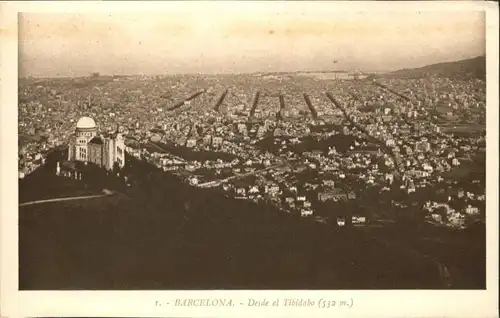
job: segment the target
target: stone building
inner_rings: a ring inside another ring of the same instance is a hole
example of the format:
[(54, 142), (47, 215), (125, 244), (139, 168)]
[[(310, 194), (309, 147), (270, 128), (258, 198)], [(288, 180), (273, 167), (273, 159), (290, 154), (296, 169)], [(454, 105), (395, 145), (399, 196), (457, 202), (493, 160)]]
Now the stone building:
[(118, 129), (113, 133), (106, 136), (101, 136), (97, 134), (97, 127), (95, 121), (89, 117), (83, 117), (78, 120), (76, 127), (75, 134), (70, 137), (68, 148), (68, 161), (77, 161), (90, 162), (109, 170), (113, 169), (114, 164), (117, 163), (119, 167), (123, 168), (125, 164), (125, 146), (123, 136), (119, 133)]

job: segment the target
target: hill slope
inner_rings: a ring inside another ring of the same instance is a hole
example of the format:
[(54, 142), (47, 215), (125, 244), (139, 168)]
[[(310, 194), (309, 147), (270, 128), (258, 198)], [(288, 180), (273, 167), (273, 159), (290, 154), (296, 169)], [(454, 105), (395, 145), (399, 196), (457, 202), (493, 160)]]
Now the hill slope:
[(384, 77), (392, 77), (415, 78), (428, 77), (426, 76), (435, 75), (456, 79), (470, 79), (472, 78), (485, 79), (486, 73), (486, 63), (485, 56), (479, 56), (479, 57), (468, 59), (452, 62), (441, 63), (429, 65), (423, 67), (410, 69), (404, 69), (381, 75)]
[[(438, 288), (439, 284), (434, 267), (423, 259), (414, 260), (401, 253), (373, 242), (361, 233), (349, 231), (336, 231), (326, 226), (298, 218), (276, 210), (273, 206), (231, 199), (214, 190), (192, 188), (157, 168), (131, 157), (124, 172), (131, 175), (132, 186), (126, 190), (126, 196), (113, 196), (89, 200), (60, 202), (22, 207), (19, 214), (19, 283), (21, 289), (256, 289), (407, 288), (418, 286), (422, 288)], [(36, 177), (41, 187), (48, 181), (40, 172)], [(24, 190), (24, 180), (19, 187)]]
[[(227, 198), (215, 189), (200, 189), (191, 187), (169, 174), (147, 163), (128, 156), (124, 172), (131, 184), (122, 194), (89, 200), (58, 202), (20, 207), (19, 215), (19, 286), (21, 290), (130, 289), (376, 289), (441, 288), (436, 265), (424, 257), (408, 253), (403, 249), (378, 242), (362, 231), (337, 229), (279, 211), (274, 206)], [(47, 186), (47, 177), (41, 172), (33, 177), (38, 180), (38, 189)], [(57, 183), (65, 180), (50, 179), (51, 186), (58, 188)], [(40, 168), (52, 174), (48, 163)], [(24, 193), (25, 181), (20, 181), (20, 193)], [(462, 252), (466, 259), (476, 259)]]

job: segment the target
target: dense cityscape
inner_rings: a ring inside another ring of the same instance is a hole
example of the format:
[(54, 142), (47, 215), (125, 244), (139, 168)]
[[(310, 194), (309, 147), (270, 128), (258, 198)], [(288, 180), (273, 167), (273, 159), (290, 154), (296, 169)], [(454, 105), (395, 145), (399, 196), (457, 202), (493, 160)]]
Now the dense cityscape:
[[(269, 202), (285, 212), (315, 219), (319, 222), (352, 222), (361, 224), (378, 221), (392, 221), (412, 215), (438, 225), (459, 228), (484, 221), (485, 207), (485, 81), (480, 79), (456, 80), (435, 76), (423, 79), (380, 78), (320, 79), (315, 74), (194, 76), (108, 77), (95, 75), (87, 78), (71, 79), (21, 79), (19, 86), (19, 176), (23, 178), (45, 162), (45, 157), (54, 147), (65, 146), (78, 118), (88, 116), (94, 118), (100, 130), (110, 132), (118, 126), (124, 137), (128, 155), (148, 162), (179, 177), (193, 187), (215, 187), (229, 196), (247, 200)], [(353, 213), (347, 218), (344, 212)]]
[[(484, 76), (451, 76), (432, 69), (421, 76), (402, 73), (370, 74), (339, 72), (256, 73), (225, 75), (109, 76), (96, 73), (77, 78), (19, 78), (20, 265), (20, 285), (22, 289), (231, 289), (432, 288), (485, 288), (485, 225), (486, 89)], [(458, 61), (453, 67), (463, 70), (466, 61)], [(472, 59), (480, 69), (485, 57)], [(203, 262), (206, 272), (198, 272), (198, 264)]]

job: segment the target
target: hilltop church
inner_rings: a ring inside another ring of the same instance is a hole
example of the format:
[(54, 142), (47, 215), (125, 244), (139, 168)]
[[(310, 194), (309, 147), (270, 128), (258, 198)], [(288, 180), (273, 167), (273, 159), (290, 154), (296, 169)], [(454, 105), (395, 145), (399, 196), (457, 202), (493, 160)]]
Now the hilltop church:
[(77, 121), (75, 134), (70, 137), (68, 148), (68, 161), (77, 161), (90, 162), (107, 169), (112, 170), (115, 163), (122, 169), (125, 164), (125, 148), (124, 139), (117, 129), (114, 133), (106, 137), (97, 135), (97, 127), (95, 121), (89, 117), (82, 117)]

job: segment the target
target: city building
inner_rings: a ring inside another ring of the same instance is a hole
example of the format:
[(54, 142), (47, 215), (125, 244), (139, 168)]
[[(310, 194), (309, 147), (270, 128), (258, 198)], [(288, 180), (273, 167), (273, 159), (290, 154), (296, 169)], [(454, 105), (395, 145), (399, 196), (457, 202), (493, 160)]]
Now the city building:
[(75, 134), (70, 137), (68, 145), (68, 161), (77, 161), (90, 162), (109, 170), (113, 169), (114, 164), (117, 163), (119, 167), (124, 167), (125, 163), (125, 150), (124, 137), (117, 131), (106, 137), (97, 135), (97, 127), (95, 121), (89, 117), (81, 117), (76, 124)]
[(329, 189), (318, 193), (318, 200), (323, 202), (328, 200), (332, 200), (336, 201), (341, 200), (347, 200), (348, 196), (345, 192), (337, 188), (333, 188), (335, 189)]

